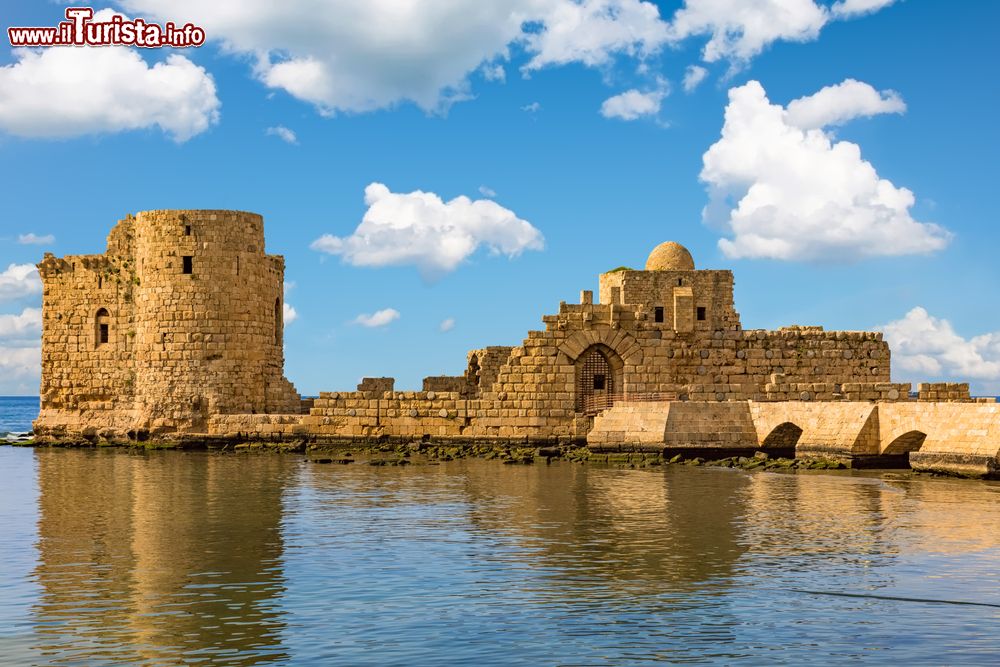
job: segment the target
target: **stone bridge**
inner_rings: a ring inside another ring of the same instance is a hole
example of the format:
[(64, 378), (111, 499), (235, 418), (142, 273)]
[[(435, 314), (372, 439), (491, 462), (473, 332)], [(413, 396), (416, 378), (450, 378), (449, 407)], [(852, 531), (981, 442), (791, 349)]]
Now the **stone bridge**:
[(1000, 403), (904, 401), (894, 402), (808, 402), (802, 401), (772, 402), (732, 401), (713, 403), (690, 402), (620, 403), (597, 417), (587, 443), (595, 451), (758, 450), (792, 453), (800, 457), (821, 457), (842, 460), (857, 465), (909, 465), (916, 469), (974, 476), (997, 476), (1000, 471)]

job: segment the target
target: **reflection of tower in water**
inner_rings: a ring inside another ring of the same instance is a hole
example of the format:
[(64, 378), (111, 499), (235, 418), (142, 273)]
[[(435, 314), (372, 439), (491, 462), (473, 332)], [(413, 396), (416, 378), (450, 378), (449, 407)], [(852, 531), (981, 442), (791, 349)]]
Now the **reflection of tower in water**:
[(257, 460), (251, 467), (235, 457), (170, 453), (133, 456), (119, 452), (47, 452), (37, 451), (39, 476), (39, 563), (35, 576), (43, 592), (35, 611), (38, 650), (75, 662), (118, 660), (133, 662), (178, 663), (197, 655), (243, 665), (283, 657), (280, 634), (284, 626), (275, 602), (282, 591), (281, 497), (290, 462), (280, 457)]

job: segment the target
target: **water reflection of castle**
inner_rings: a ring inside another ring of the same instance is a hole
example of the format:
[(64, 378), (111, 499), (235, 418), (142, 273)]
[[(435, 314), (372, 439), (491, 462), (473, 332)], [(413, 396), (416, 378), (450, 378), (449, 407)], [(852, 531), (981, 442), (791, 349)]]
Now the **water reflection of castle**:
[(282, 513), (281, 496), (292, 461), (279, 457), (247, 461), (209, 455), (193, 466), (189, 454), (127, 456), (105, 452), (54, 452), (36, 451), (39, 489), (38, 564), (34, 576), (42, 591), (34, 612), (38, 652), (70, 662), (121, 661), (132, 663), (178, 664), (195, 656), (228, 656), (230, 665), (272, 661), (285, 655), (280, 636), (285, 624), (276, 605), (284, 584), (280, 561), (283, 549), (280, 527)]
[[(195, 657), (241, 665), (296, 658), (283, 638), (290, 630), (323, 632), (361, 614), (366, 632), (385, 629), (383, 614), (408, 608), (407, 592), (395, 587), (429, 575), (398, 550), (420, 550), (423, 540), (461, 543), (421, 563), (435, 566), (432, 581), (454, 583), (464, 596), (474, 595), (468, 579), (521, 586), (520, 595), (543, 614), (562, 614), (574, 631), (598, 619), (647, 615), (660, 624), (645, 629), (649, 641), (683, 641), (732, 643), (739, 634), (736, 612), (718, 599), (778, 576), (785, 584), (822, 563), (824, 574), (858, 589), (892, 587), (900, 569), (892, 566), (910, 552), (962, 553), (1000, 548), (1000, 536), (982, 528), (996, 522), (997, 508), (983, 486), (958, 482), (746, 473), (713, 469), (627, 470), (568, 464), (501, 467), (489, 461), (459, 461), (439, 467), (392, 468), (301, 466), (295, 457), (243, 457), (171, 452), (136, 455), (104, 451), (57, 451), (35, 450), (39, 490), (38, 563), (34, 577), (41, 591), (34, 609), (35, 649), (46, 661), (175, 664)], [(307, 604), (317, 624), (308, 629), (287, 620), (286, 612)], [(374, 597), (359, 602), (359, 587)]]

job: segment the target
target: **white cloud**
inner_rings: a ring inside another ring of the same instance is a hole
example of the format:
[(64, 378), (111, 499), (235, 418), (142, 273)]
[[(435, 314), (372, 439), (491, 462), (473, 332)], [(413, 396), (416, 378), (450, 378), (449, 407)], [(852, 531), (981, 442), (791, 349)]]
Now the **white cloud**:
[(40, 335), (42, 326), (42, 311), (38, 308), (26, 307), (20, 315), (8, 314), (0, 314), (0, 338), (16, 338), (36, 336)]
[(37, 394), (40, 382), (41, 354), (39, 342), (42, 325), (42, 311), (38, 308), (27, 307), (19, 314), (0, 314), (0, 395), (9, 394)]
[(199, 24), (227, 51), (253, 61), (253, 73), (261, 82), (316, 106), (321, 113), (366, 112), (411, 102), (429, 112), (440, 112), (456, 101), (470, 99), (470, 74), (480, 70), (485, 81), (504, 81), (511, 54), (524, 52), (529, 60), (521, 69), (526, 76), (542, 68), (578, 63), (590, 67), (606, 67), (622, 56), (641, 60), (692, 37), (709, 36), (703, 58), (711, 62), (721, 59), (744, 63), (776, 40), (813, 40), (827, 22), (877, 10), (889, 0), (844, 0), (830, 9), (809, 0), (687, 0), (669, 22), (661, 16), (656, 3), (648, 0), (456, 0), (445, 2), (434, 0), (343, 2), (236, 0), (120, 0), (123, 6), (143, 17)]
[(481, 195), (490, 198), (495, 198), (497, 195), (496, 191), (489, 187), (484, 185), (480, 185), (478, 189)]
[(845, 0), (836, 4), (831, 10), (811, 0), (686, 0), (684, 6), (676, 12), (669, 26), (670, 41), (677, 43), (693, 36), (706, 35), (710, 37), (701, 54), (706, 63), (727, 60), (738, 66), (746, 63), (775, 41), (805, 42), (816, 39), (824, 26), (832, 20), (849, 19), (864, 13), (874, 12), (890, 4), (893, 0)]
[(298, 314), (294, 307), (286, 302), (283, 302), (283, 323), (285, 327), (298, 319)]
[(880, 327), (891, 349), (893, 370), (907, 381), (945, 380), (962, 381), (969, 379), (1000, 382), (1000, 332), (993, 332), (967, 339), (956, 333), (948, 320), (934, 317), (921, 307), (915, 307), (902, 318)]
[(896, 0), (841, 0), (833, 4), (831, 11), (834, 16), (840, 18), (850, 18), (869, 13), (873, 13), (894, 3)]
[(541, 105), (536, 101), (531, 103), (530, 103), (521, 107), (521, 110), (530, 113), (536, 113), (541, 109)]
[(852, 79), (847, 79), (839, 84), (824, 87), (815, 94), (794, 100), (788, 104), (786, 117), (789, 123), (803, 129), (813, 129), (831, 125), (838, 125), (859, 117), (869, 117), (879, 114), (890, 113), (903, 114), (906, 110), (906, 105), (898, 93), (892, 90), (878, 91), (869, 84)]
[(948, 244), (952, 234), (935, 224), (918, 222), (909, 215), (915, 199), (911, 190), (897, 187), (877, 174), (872, 164), (862, 159), (860, 147), (847, 141), (836, 141), (821, 129), (804, 130), (790, 123), (785, 109), (770, 102), (761, 84), (754, 81), (730, 90), (722, 137), (704, 153), (701, 180), (707, 184), (710, 202), (702, 214), (706, 222), (733, 235), (718, 242), (726, 257), (835, 261), (877, 256), (925, 253), (940, 250)]
[(634, 120), (644, 116), (656, 115), (660, 111), (662, 99), (667, 96), (667, 89), (662, 89), (645, 92), (641, 92), (636, 89), (632, 89), (607, 99), (602, 104), (600, 114), (606, 118), (615, 118), (628, 121)]
[(525, 36), (529, 51), (535, 54), (523, 70), (529, 71), (551, 66), (578, 62), (588, 66), (601, 66), (609, 63), (613, 55), (621, 53), (642, 58), (655, 53), (668, 41), (669, 27), (660, 17), (655, 3), (638, 0), (581, 0), (577, 2), (566, 1), (542, 3), (548, 9), (538, 18), (545, 28)]
[(276, 136), (285, 142), (293, 145), (298, 144), (297, 136), (295, 132), (284, 126), (279, 125), (266, 128), (266, 134), (269, 136)]
[(449, 317), (442, 321), (439, 328), (441, 332), (446, 332), (450, 331), (454, 328), (455, 324), (455, 319)]
[(31, 264), (10, 264), (7, 269), (0, 274), (0, 301), (9, 301), (41, 293), (42, 289), (42, 283), (36, 267)]
[(696, 65), (691, 65), (686, 68), (683, 80), (683, 88), (686, 93), (693, 92), (703, 81), (706, 77), (708, 72), (706, 68)]
[(541, 250), (544, 245), (542, 234), (527, 221), (519, 218), (511, 211), (488, 199), (472, 200), (462, 195), (445, 203), (436, 193), (419, 191), (407, 193), (393, 193), (382, 183), (372, 183), (365, 188), (365, 202), (369, 207), (360, 224), (350, 236), (340, 237), (325, 234), (310, 245), (312, 249), (343, 257), (345, 261), (356, 266), (415, 265), (426, 279), (431, 280), (455, 269), (481, 246), (486, 246), (492, 253), (514, 257), (526, 250)]
[(21, 347), (10, 347), (0, 344), (0, 393), (19, 395), (33, 394), (37, 395), (40, 383), (41, 359), (41, 346)]
[(54, 243), (55, 239), (54, 235), (50, 234), (40, 236), (32, 233), (18, 235), (18, 243), (24, 245), (50, 245)]
[(505, 82), (506, 78), (506, 72), (502, 64), (496, 63), (498, 64), (488, 64), (483, 66), (483, 75), (486, 80), (489, 81)]
[(383, 327), (400, 318), (400, 313), (396, 310), (392, 308), (386, 308), (371, 314), (359, 314), (353, 321), (354, 324), (358, 324), (365, 327), (372, 328)]
[(0, 130), (19, 136), (52, 138), (125, 131), (157, 126), (179, 143), (204, 131), (218, 120), (220, 104), (213, 79), (205, 70), (181, 55), (173, 54), (150, 67), (136, 51), (125, 47), (59, 47), (37, 50), (14, 48), (15, 63), (0, 68)]

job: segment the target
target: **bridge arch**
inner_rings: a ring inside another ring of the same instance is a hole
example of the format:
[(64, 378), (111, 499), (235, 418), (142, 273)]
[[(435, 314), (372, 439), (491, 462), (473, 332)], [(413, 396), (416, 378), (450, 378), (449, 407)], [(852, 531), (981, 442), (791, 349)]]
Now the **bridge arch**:
[(761, 444), (762, 448), (785, 449), (794, 449), (803, 432), (802, 428), (790, 421), (785, 421), (774, 427), (763, 440)]
[(922, 431), (914, 430), (910, 430), (892, 439), (882, 452), (882, 455), (904, 455), (920, 449), (928, 435)]

